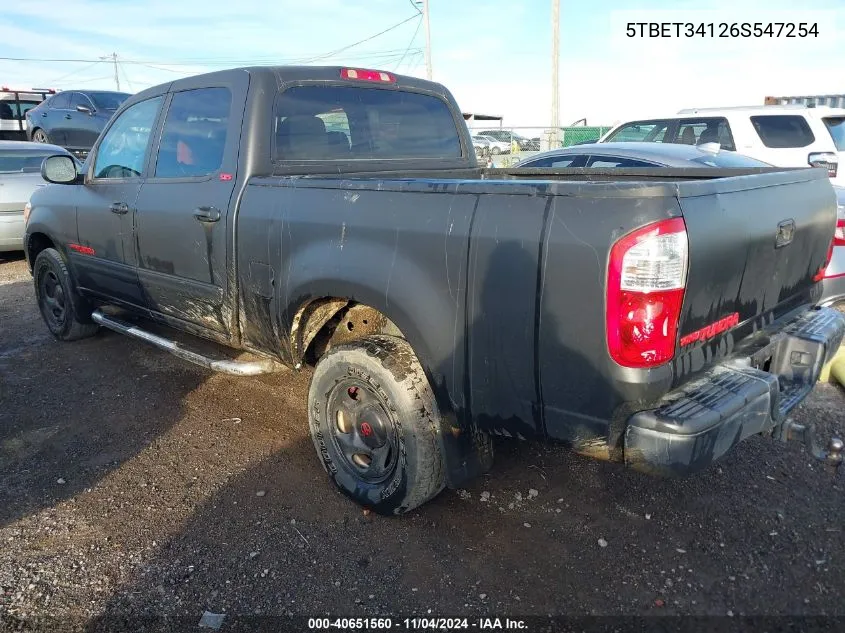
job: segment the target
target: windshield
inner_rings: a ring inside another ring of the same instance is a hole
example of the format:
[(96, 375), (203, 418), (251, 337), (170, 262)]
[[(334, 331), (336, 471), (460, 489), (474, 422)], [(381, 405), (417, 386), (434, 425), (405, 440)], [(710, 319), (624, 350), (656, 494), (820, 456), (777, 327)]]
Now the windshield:
[(721, 152), (717, 154), (708, 155), (692, 158), (691, 162), (707, 167), (728, 168), (770, 167), (771, 165), (762, 161), (757, 160), (744, 155), (731, 152)]
[(120, 106), (130, 95), (124, 93), (108, 92), (100, 92), (98, 93), (89, 93), (88, 96), (93, 102), (95, 107), (99, 110), (117, 110)]
[(10, 173), (39, 172), (43, 159), (56, 153), (55, 151), (48, 152), (35, 150), (33, 151), (8, 150), (0, 150), (0, 173)]
[(845, 117), (826, 117), (824, 121), (834, 141), (837, 151), (845, 151)]

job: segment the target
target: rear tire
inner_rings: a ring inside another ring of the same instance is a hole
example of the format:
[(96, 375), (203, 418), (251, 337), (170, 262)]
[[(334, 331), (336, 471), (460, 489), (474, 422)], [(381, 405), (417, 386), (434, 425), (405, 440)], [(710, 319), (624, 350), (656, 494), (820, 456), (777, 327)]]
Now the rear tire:
[(50, 143), (49, 139), (46, 133), (41, 129), (36, 129), (33, 131), (32, 138), (33, 142), (43, 143), (47, 144)]
[(60, 253), (53, 248), (47, 248), (40, 252), (36, 258), (33, 267), (33, 276), (37, 301), (43, 320), (52, 334), (58, 339), (64, 341), (72, 341), (93, 336), (100, 327), (91, 321), (91, 308), (78, 294), (65, 262)]
[(492, 154), (497, 155), (501, 154), (501, 149), (498, 147), (494, 146), (491, 151), (492, 151)]
[(383, 515), (398, 515), (417, 507), (436, 496), (445, 487), (445, 469), (439, 435), (440, 414), (426, 376), (410, 346), (402, 338), (378, 335), (335, 347), (322, 357), (316, 366), (309, 391), (309, 427), (318, 457), (335, 485), (347, 496), (363, 506)]

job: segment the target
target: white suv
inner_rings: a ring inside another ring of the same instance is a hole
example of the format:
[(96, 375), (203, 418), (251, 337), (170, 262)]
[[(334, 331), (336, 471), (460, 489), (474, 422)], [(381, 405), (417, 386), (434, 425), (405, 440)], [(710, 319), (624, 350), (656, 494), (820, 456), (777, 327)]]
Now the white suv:
[(599, 142), (637, 141), (694, 144), (718, 142), (723, 149), (740, 153), (774, 165), (783, 167), (822, 166), (827, 167), (833, 183), (845, 186), (845, 109), (791, 105), (771, 105), (740, 107), (686, 109), (668, 117), (627, 122), (612, 128)]

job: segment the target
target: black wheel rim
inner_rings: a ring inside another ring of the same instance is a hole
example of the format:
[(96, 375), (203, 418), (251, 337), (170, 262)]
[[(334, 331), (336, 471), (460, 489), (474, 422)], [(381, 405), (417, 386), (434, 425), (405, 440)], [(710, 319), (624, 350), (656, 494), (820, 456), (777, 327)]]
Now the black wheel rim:
[(394, 472), (398, 459), (398, 439), (395, 426), (382, 398), (364, 382), (351, 378), (338, 382), (327, 397), (327, 422), (334, 447), (341, 456), (344, 467), (356, 477), (367, 483), (374, 484), (384, 481)]
[(42, 313), (50, 326), (54, 329), (60, 329), (65, 323), (67, 310), (65, 292), (63, 287), (58, 277), (54, 271), (48, 269), (41, 274), (39, 281), (39, 294)]

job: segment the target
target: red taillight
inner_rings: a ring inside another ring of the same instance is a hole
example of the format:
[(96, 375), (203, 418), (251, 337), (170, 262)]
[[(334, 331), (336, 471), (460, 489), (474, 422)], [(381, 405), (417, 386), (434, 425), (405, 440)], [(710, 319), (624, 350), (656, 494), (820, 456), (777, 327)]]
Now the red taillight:
[(836, 246), (845, 246), (845, 219), (839, 219), (835, 231), (833, 244)]
[(683, 218), (672, 218), (648, 225), (621, 238), (612, 246), (609, 259), (606, 316), (606, 335), (611, 358), (622, 366), (640, 368), (654, 367), (670, 360), (674, 357), (679, 319), (683, 302), (688, 263), (688, 246), (686, 228)]
[(341, 77), (347, 79), (393, 83), (396, 81), (395, 76), (387, 72), (374, 70), (352, 69), (347, 69), (345, 68), (341, 70)]

